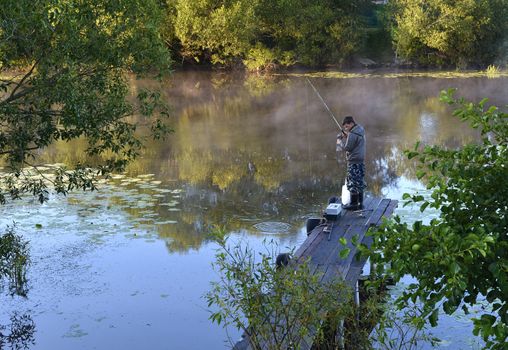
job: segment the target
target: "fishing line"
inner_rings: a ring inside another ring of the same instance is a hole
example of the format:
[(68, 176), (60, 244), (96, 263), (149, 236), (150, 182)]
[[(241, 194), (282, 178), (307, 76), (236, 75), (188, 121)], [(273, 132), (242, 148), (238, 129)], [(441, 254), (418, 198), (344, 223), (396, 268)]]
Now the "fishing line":
[(307, 81), (314, 91), (319, 98), (322, 102), (326, 109), (329, 113), (331, 117), (335, 122), (341, 131), (344, 133), (344, 131), (340, 124), (337, 120), (332, 112), (322, 97), (318, 91), (312, 83), (307, 77), (306, 79)]

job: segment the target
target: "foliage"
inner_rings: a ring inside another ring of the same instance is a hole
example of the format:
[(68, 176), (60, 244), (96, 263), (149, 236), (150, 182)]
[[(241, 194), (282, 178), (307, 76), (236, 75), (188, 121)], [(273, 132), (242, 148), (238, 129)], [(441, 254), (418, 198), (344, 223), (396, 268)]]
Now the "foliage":
[(394, 55), (391, 32), (390, 28), (392, 19), (391, 20), (390, 6), (384, 4), (380, 4), (370, 9), (366, 15), (367, 22), (367, 26), (365, 29), (366, 38), (363, 47), (360, 52), (360, 55), (371, 58), (378, 62), (392, 62)]
[(256, 25), (253, 13), (256, 2), (247, 0), (233, 1), (205, 0), (177, 0), (175, 4), (177, 14), (174, 23), (176, 37), (180, 40), (182, 48), (181, 53), (183, 57), (193, 58), (198, 61), (203, 58), (215, 63), (225, 63), (243, 55), (250, 47), (249, 43), (254, 39)]
[(239, 0), (235, 1), (213, 0), (179, 0), (174, 3), (173, 22), (166, 25), (174, 27), (174, 37), (179, 42), (180, 53), (184, 59), (230, 65), (242, 62), (251, 70), (272, 68), (276, 65), (286, 66), (296, 63), (315, 65), (327, 63), (339, 63), (351, 57), (361, 44), (363, 24), (361, 14), (363, 10), (371, 2), (344, 0), (340, 1), (270, 0)]
[(500, 44), (506, 39), (507, 28), (508, 4), (506, 0), (486, 0), (482, 1), (466, 0), (455, 1), (441, 0), (398, 0), (390, 2), (395, 24), (393, 37), (398, 54), (403, 58), (416, 61), (423, 64), (454, 65), (460, 67), (471, 65), (485, 65), (493, 62), (499, 53)]
[[(373, 301), (384, 302), (382, 309), (383, 315), (376, 319), (378, 321), (372, 334), (374, 349), (398, 349), (403, 350), (420, 349), (422, 344), (429, 344), (434, 347), (439, 340), (433, 336), (421, 318), (422, 310), (418, 305), (411, 303), (405, 306), (403, 311), (398, 310), (394, 304), (393, 299), (380, 301), (374, 298)], [(367, 309), (372, 309), (372, 307), (367, 307)]]
[(271, 1), (267, 0), (260, 2), (257, 13), (261, 26), (260, 42), (266, 47), (278, 50), (286, 55), (293, 58), (295, 62), (307, 65), (321, 65), (327, 63), (340, 63), (349, 58), (358, 50), (362, 43), (364, 25), (361, 15), (363, 8), (369, 5), (367, 1), (315, 1), (293, 0)]
[[(104, 173), (114, 169), (120, 169), (131, 159), (137, 155), (142, 143), (135, 135), (136, 125), (125, 119), (135, 113), (146, 116), (156, 114), (151, 128), (157, 138), (169, 131), (160, 118), (167, 115), (167, 109), (161, 101), (159, 94), (145, 91), (139, 92), (137, 104), (128, 101), (129, 94), (126, 73), (142, 74), (149, 71), (159, 74), (169, 69), (169, 58), (159, 33), (162, 13), (158, 1), (120, 0), (109, 1), (56, 0), (30, 1), (1, 1), (0, 17), (0, 160), (5, 160), (12, 172), (0, 188), (0, 201), (4, 202), (8, 195), (15, 199), (23, 191), (32, 192), (42, 200), (47, 198), (47, 184), (43, 181), (30, 181), (21, 170), (31, 163), (39, 150), (59, 140), (67, 141), (85, 137), (88, 142), (87, 154), (96, 159), (105, 158), (99, 170)], [(56, 184), (56, 191), (64, 193), (73, 188), (93, 189), (93, 184), (86, 175), (86, 167), (81, 166), (78, 173), (63, 172), (73, 178), (64, 180), (65, 185)], [(21, 186), (18, 181), (29, 182)]]
[(22, 296), (26, 295), (26, 268), (29, 263), (28, 248), (28, 244), (21, 239), (18, 235), (16, 235), (12, 227), (8, 227), (6, 232), (0, 236), (0, 291), (6, 285), (8, 286), (9, 290), (12, 295), (16, 294)]
[(206, 295), (208, 306), (214, 308), (209, 319), (225, 327), (232, 326), (244, 332), (253, 349), (298, 349), (303, 340), (309, 341), (310, 330), (314, 330), (313, 348), (319, 349), (346, 348), (416, 349), (423, 340), (434, 344), (435, 338), (424, 333), (425, 327), (418, 317), (422, 310), (416, 305), (411, 305), (402, 312), (394, 313), (393, 301), (387, 300), (386, 285), (381, 288), (375, 283), (368, 283), (360, 288), (363, 297), (359, 307), (355, 305), (351, 288), (340, 280), (322, 281), (322, 274), (313, 272), (312, 266), (309, 261), (296, 261), (290, 260), (287, 266), (277, 267), (275, 256), (279, 247), (272, 241), (264, 243), (265, 252), (257, 253), (238, 242), (233, 245), (229, 244), (224, 229), (220, 228), (213, 232), (212, 237), (219, 246), (216, 255), (215, 269), (219, 272), (219, 280), (212, 283), (212, 289)]
[(475, 320), (475, 334), (480, 334), (490, 349), (504, 349), (508, 335), (508, 188), (506, 180), (508, 176), (508, 115), (494, 106), (488, 107), (486, 99), (476, 104), (453, 98), (453, 89), (442, 93), (441, 100), (459, 107), (453, 114), (459, 118), (470, 123), (472, 127), (481, 130), (481, 143), (468, 145), (460, 149), (447, 149), (437, 146), (416, 147), (406, 153), (409, 158), (417, 158), (420, 164), (417, 176), (426, 179), (428, 188), (432, 190), (431, 198), (427, 199), (418, 194), (404, 194), (409, 203), (419, 204), (422, 212), (428, 207), (439, 209), (440, 216), (427, 224), (417, 220), (411, 227), (397, 216), (373, 234), (374, 241), (370, 255), (380, 272), (390, 263), (388, 271), (397, 281), (408, 273), (418, 279), (418, 283), (412, 284), (398, 300), (399, 306), (403, 306), (409, 301), (423, 303), (425, 316), (432, 325), (437, 324), (439, 308), (443, 308), (444, 312), (451, 314), (460, 307), (466, 312), (481, 299), (486, 298), (491, 308), (484, 309), (482, 315)]
[(242, 331), (248, 336), (251, 346), (255, 349), (285, 349), (289, 346), (297, 346), (308, 336), (311, 329), (316, 330), (319, 337), (323, 338), (325, 309), (327, 318), (334, 321), (345, 318), (352, 305), (351, 293), (341, 281), (320, 282), (321, 275), (312, 273), (308, 261), (300, 264), (291, 264), (284, 268), (277, 268), (275, 262), (275, 253), (276, 247), (273, 243), (264, 245), (268, 252), (256, 254), (248, 247), (243, 247), (239, 244), (232, 246), (228, 244), (223, 230), (218, 229), (214, 237), (221, 248), (217, 250), (215, 268), (220, 274), (219, 281), (212, 284), (212, 290), (205, 295), (209, 306), (215, 308), (210, 317), (212, 321), (225, 326), (233, 326)]
[(499, 67), (498, 67), (494, 65), (489, 65), (485, 71), (486, 74), (488, 78), (495, 78), (500, 76), (500, 71)]

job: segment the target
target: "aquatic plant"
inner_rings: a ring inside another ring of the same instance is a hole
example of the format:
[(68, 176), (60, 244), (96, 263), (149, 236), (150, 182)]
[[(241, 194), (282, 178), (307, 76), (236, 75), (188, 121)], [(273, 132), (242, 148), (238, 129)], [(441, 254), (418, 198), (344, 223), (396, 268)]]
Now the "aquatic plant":
[(25, 296), (27, 291), (26, 286), (26, 269), (29, 264), (28, 242), (22, 240), (20, 236), (15, 233), (13, 227), (7, 227), (6, 232), (0, 236), (0, 289), (3, 289), (6, 284), (9, 290), (12, 295), (16, 294), (17, 295)]
[(500, 68), (494, 65), (489, 65), (486, 70), (485, 72), (488, 78), (495, 78), (500, 76)]

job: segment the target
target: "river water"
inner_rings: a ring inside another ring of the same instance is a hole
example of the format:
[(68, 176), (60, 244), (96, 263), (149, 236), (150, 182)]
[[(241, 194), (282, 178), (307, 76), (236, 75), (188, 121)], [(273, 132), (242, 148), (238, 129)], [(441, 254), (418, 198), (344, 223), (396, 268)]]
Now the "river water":
[[(176, 131), (163, 141), (149, 141), (142, 155), (127, 171), (101, 183), (97, 192), (70, 194), (66, 197), (52, 195), (49, 201), (42, 205), (29, 198), (0, 207), (0, 230), (16, 222), (16, 231), (30, 242), (29, 292), (26, 298), (9, 296), (5, 291), (1, 294), (0, 325), (8, 325), (11, 314), (25, 315), (36, 327), (27, 344), (32, 349), (223, 349), (228, 347), (228, 339), (237, 340), (240, 333), (232, 328), (226, 331), (208, 320), (209, 313), (203, 295), (217, 277), (211, 266), (216, 247), (206, 236), (216, 224), (224, 226), (231, 235), (258, 250), (266, 238), (277, 241), (282, 250), (298, 246), (306, 237), (303, 226), (307, 217), (319, 215), (330, 195), (337, 194), (345, 176), (343, 157), (335, 154), (336, 125), (301, 74), (279, 75), (267, 78), (216, 72), (178, 72), (163, 84), (163, 92), (173, 109), (170, 124)], [(336, 116), (353, 115), (366, 129), (368, 143), (367, 170), (368, 195), (401, 199), (403, 192), (425, 192), (423, 184), (415, 178), (415, 164), (406, 160), (402, 152), (419, 140), (424, 143), (455, 147), (477, 140), (478, 135), (451, 115), (451, 108), (438, 101), (439, 90), (458, 87), (458, 95), (474, 100), (489, 97), (492, 104), (502, 106), (507, 104), (508, 77), (489, 78), (480, 74), (409, 74), (405, 73), (347, 74), (322, 72), (308, 75)], [(479, 342), (471, 334), (471, 322), (461, 315), (443, 318), (439, 327), (430, 331), (442, 339), (439, 347), (449, 349), (472, 348)], [(83, 159), (82, 144), (59, 144), (40, 153), (40, 161), (48, 172), (57, 164), (73, 164)], [(437, 213), (420, 214), (416, 208), (400, 208), (395, 211), (407, 221), (426, 220)], [(133, 90), (157, 84), (153, 82), (132, 82)]]

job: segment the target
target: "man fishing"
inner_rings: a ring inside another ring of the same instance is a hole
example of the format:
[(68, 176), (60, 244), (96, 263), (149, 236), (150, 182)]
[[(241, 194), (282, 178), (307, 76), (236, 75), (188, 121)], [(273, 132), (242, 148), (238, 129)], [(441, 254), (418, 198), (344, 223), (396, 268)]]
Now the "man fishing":
[(343, 119), (341, 132), (337, 135), (337, 151), (342, 150), (346, 152), (347, 168), (347, 187), (351, 195), (351, 203), (343, 206), (343, 208), (349, 210), (355, 210), (362, 209), (363, 197), (363, 192), (366, 186), (364, 179), (365, 171), (365, 166), (364, 161), (366, 148), (365, 131), (363, 127), (355, 122), (352, 116), (347, 116)]

